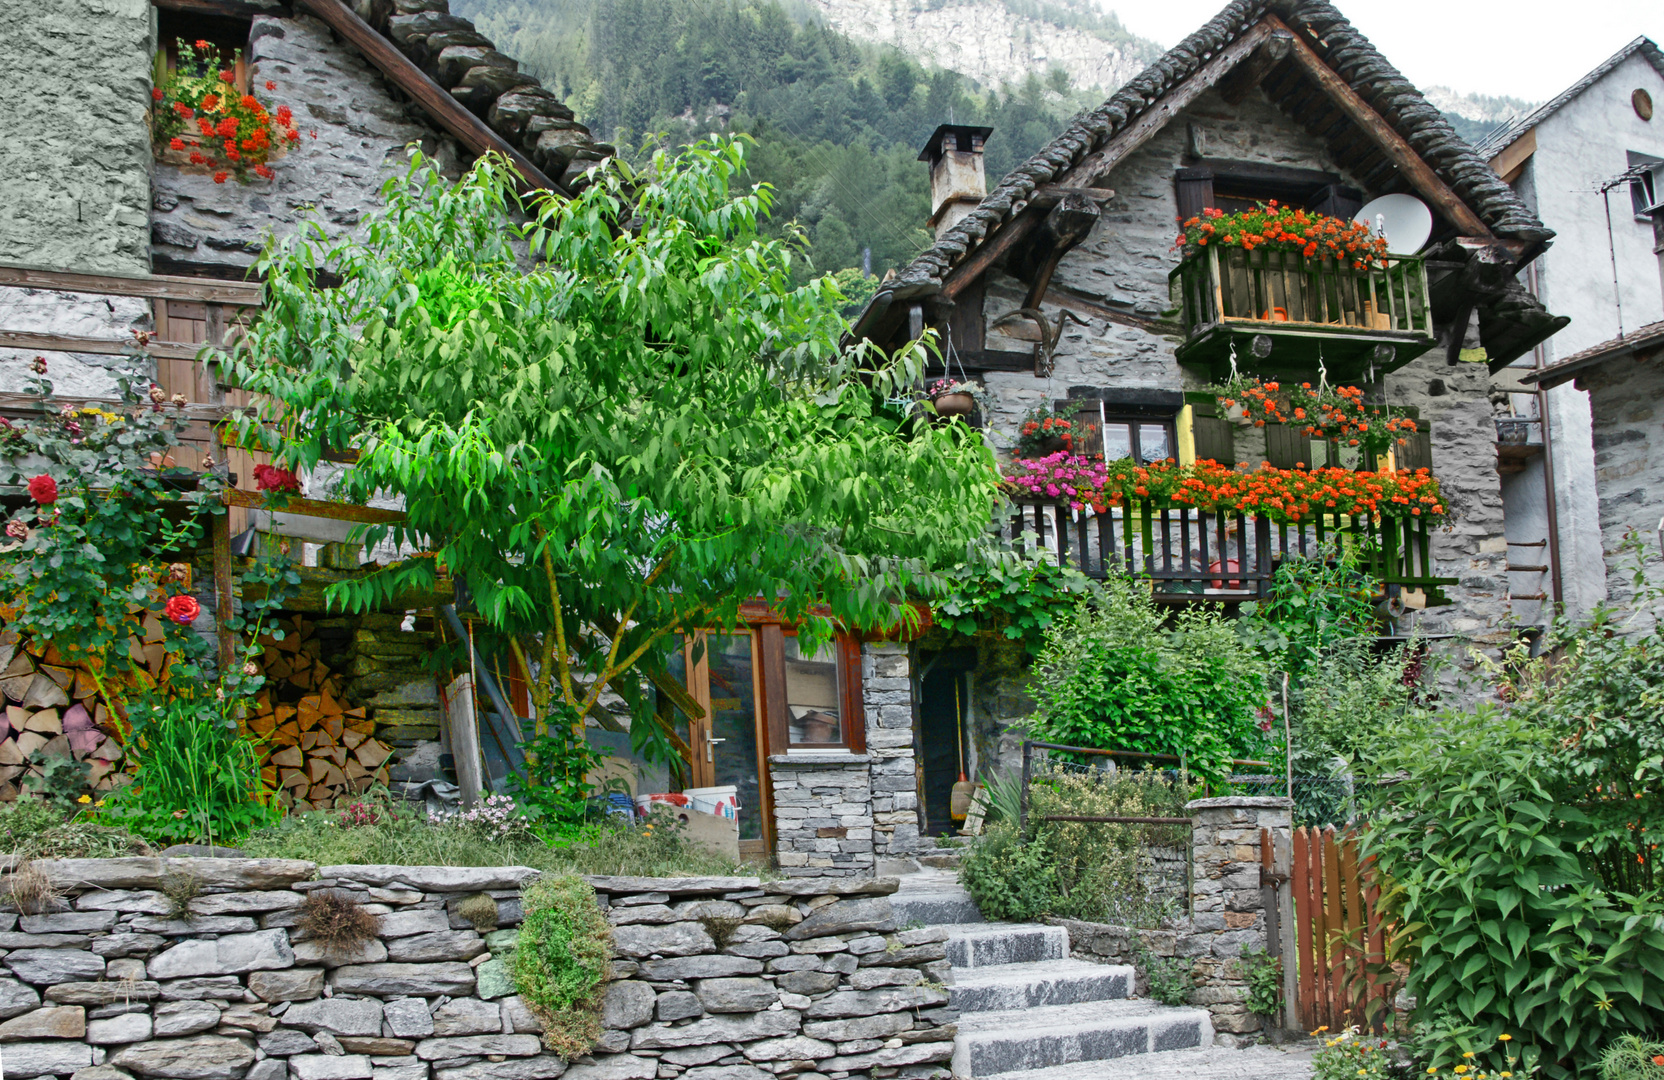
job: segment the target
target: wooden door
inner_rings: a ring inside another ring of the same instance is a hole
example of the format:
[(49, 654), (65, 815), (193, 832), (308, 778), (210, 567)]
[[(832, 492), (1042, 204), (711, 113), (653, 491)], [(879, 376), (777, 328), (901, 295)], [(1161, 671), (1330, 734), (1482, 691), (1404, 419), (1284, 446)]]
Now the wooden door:
[(773, 845), (773, 818), (766, 766), (768, 749), (763, 705), (762, 652), (757, 631), (742, 627), (732, 633), (700, 632), (685, 639), (683, 662), (688, 690), (705, 712), (703, 717), (689, 724), (690, 787), (735, 786), (738, 796), (741, 855), (748, 857), (766, 857)]

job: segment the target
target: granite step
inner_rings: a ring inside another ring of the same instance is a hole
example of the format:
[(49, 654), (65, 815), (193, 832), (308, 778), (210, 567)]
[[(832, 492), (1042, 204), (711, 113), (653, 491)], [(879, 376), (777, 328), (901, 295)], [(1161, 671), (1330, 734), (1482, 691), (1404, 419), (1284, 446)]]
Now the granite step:
[(1153, 1075), (1181, 1077), (1185, 1080), (1309, 1080), (1313, 1072), (1311, 1061), (1315, 1044), (1309, 1043), (1303, 1046), (1287, 1047), (1256, 1046), (1238, 1049), (1220, 1047), (1180, 1050), (1093, 1061), (1081, 1061), (1053, 1067), (994, 1075), (984, 1080), (1144, 1080)]
[(1067, 932), (1062, 927), (1034, 924), (974, 923), (950, 927), (950, 936), (947, 943), (947, 957), (955, 970), (1020, 964), (1031, 964), (1068, 959), (1069, 951)]
[(921, 865), (920, 872), (902, 878), (900, 889), (890, 897), (898, 918), (904, 924), (935, 925), (949, 925), (984, 922), (983, 917), (968, 892), (959, 885), (956, 873), (941, 868)]
[(1106, 965), (1070, 959), (1034, 963), (1020, 963), (955, 970), (949, 991), (952, 1003), (962, 1014), (1016, 1010), (1039, 1007), (1125, 999), (1132, 995), (1135, 972), (1131, 966)]
[(977, 1078), (1170, 1051), (1212, 1046), (1213, 1034), (1210, 1014), (1204, 1009), (1167, 1007), (1149, 1000), (1114, 1000), (992, 1012), (973, 1012), (960, 1016), (951, 1067), (955, 1077)]

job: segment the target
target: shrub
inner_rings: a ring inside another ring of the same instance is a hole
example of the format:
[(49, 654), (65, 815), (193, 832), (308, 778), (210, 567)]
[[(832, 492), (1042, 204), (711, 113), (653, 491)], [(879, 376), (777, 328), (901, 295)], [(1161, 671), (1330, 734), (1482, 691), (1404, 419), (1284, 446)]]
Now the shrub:
[(587, 1054), (601, 1035), (600, 1018), (603, 984), (608, 972), (611, 940), (610, 927), (597, 902), (594, 890), (579, 878), (570, 876), (546, 876), (534, 882), (523, 891), (524, 920), (508, 965), (522, 999), (543, 1024), (545, 1047), (567, 1059)]
[(343, 956), (352, 954), (379, 932), (379, 919), (350, 894), (332, 889), (315, 889), (308, 892), (295, 924), (312, 939), (321, 943), (332, 953)]
[(1265, 733), (1257, 727), (1258, 713), (1267, 704), (1265, 664), (1218, 611), (1192, 608), (1170, 617), (1152, 601), (1147, 584), (1115, 576), (1106, 581), (1100, 597), (1052, 624), (1035, 670), (1035, 735), (1043, 740), (1072, 745), (1179, 755), (1198, 776), (1217, 783), (1230, 773), (1229, 759), (1263, 753), (1269, 746)]
[(1282, 1007), (1282, 966), (1280, 961), (1263, 949), (1245, 949), (1239, 954), (1238, 965), (1249, 991), (1246, 1005), (1250, 1012), (1267, 1017), (1275, 1017)]
[(187, 870), (168, 872), (161, 879), (161, 891), (169, 906), (169, 917), (176, 920), (187, 920), (193, 917), (190, 907), (191, 901), (200, 895), (203, 885), (201, 878)]
[(1324, 1045), (1312, 1058), (1312, 1080), (1386, 1080), (1397, 1075), (1385, 1040), (1363, 1036), (1357, 1027), (1353, 1026), (1330, 1038), (1326, 1027), (1320, 1028), (1312, 1035), (1324, 1038)]
[(1145, 950), (1140, 952), (1139, 960), (1145, 971), (1149, 994), (1152, 999), (1169, 1006), (1181, 1006), (1187, 1004), (1195, 984), (1193, 962), (1179, 957), (1161, 957)]
[(995, 920), (1024, 921), (1035, 919), (1050, 911), (1057, 901), (1056, 866), (1042, 843), (1023, 843), (1014, 822), (1001, 822), (990, 826), (965, 855), (959, 868), (959, 882), (971, 895), (983, 916)]
[(1626, 1034), (1618, 1038), (1603, 1051), (1599, 1065), (1600, 1080), (1664, 1080), (1664, 1043), (1649, 1042), (1634, 1034)]
[(1361, 855), (1374, 859), (1383, 877), (1382, 911), (1402, 928), (1392, 952), (1409, 963), (1408, 991), (1416, 997), (1416, 1050), (1429, 1067), (1443, 1069), (1465, 1063), (1462, 1054), (1477, 1053), (1473, 1068), (1502, 1072), (1504, 1051), (1516, 1050), (1527, 1069), (1539, 1067), (1548, 1078), (1592, 1077), (1601, 1047), (1622, 1032), (1658, 1030), (1664, 1023), (1664, 910), (1655, 891), (1638, 895), (1613, 888), (1589, 853), (1634, 842), (1634, 830), (1588, 811), (1601, 797), (1568, 782), (1577, 775), (1579, 750), (1556, 726), (1520, 712), (1482, 706), (1467, 714), (1449, 714), (1407, 726), (1398, 745), (1382, 755), (1379, 767), (1401, 779), (1379, 797), (1371, 825), (1362, 835)]

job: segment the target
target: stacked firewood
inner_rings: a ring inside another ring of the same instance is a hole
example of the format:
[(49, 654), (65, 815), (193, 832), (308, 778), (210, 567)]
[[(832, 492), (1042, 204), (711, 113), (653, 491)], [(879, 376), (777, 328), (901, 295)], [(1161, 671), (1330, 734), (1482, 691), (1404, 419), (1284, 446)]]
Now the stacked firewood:
[(277, 790), (284, 806), (297, 810), (332, 808), (378, 783), (386, 783), (391, 747), (374, 737), (374, 724), (364, 707), (348, 707), (339, 676), (324, 662), (322, 645), (309, 621), (299, 615), (283, 620), (281, 641), (268, 634), (262, 640), (265, 649), (259, 664), (268, 682), (245, 726), (264, 752), (263, 772), (267, 785)]
[[(99, 701), (96, 685), (86, 670), (67, 664), (54, 647), (22, 639), (15, 629), (0, 630), (0, 694), (4, 699), (4, 713), (0, 717), (0, 801), (13, 801), (32, 773), (38, 776), (42, 759), (55, 756), (89, 763), (88, 780), (96, 790), (109, 790), (125, 779), (118, 771), (124, 748), (111, 734), (109, 710)], [(156, 678), (162, 678), (165, 664), (161, 624), (152, 618), (145, 623), (145, 640), (132, 642), (133, 656)]]

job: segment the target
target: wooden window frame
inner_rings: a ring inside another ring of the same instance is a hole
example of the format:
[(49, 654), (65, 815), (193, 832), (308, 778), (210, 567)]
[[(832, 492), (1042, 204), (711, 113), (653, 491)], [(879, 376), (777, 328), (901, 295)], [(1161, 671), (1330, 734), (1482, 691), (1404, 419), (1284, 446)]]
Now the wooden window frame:
[(839, 632), (832, 643), (839, 684), (842, 736), (838, 743), (791, 744), (789, 718), (786, 700), (784, 642), (785, 636), (796, 636), (795, 628), (790, 631), (779, 623), (765, 623), (760, 628), (760, 647), (764, 653), (759, 667), (763, 675), (763, 695), (769, 756), (786, 755), (790, 753), (862, 754), (866, 752), (864, 698), (862, 691), (860, 642), (853, 635)]

